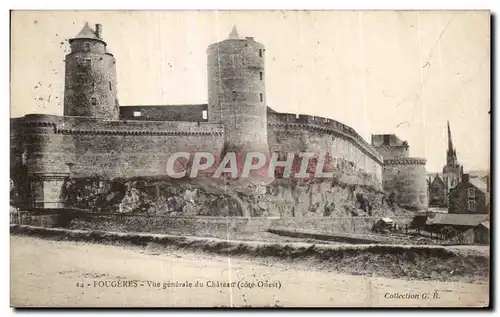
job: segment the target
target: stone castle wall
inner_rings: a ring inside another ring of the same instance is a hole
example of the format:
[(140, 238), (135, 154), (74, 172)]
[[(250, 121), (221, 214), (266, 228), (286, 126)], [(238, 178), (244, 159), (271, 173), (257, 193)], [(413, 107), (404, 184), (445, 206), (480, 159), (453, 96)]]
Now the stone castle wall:
[(156, 121), (177, 121), (200, 122), (208, 121), (208, 116), (204, 118), (204, 112), (208, 115), (208, 104), (199, 104), (197, 105), (155, 106), (124, 106), (120, 107), (120, 119), (123, 120)]
[[(224, 144), (224, 125), (205, 122), (146, 121), (131, 120), (119, 121), (105, 120), (87, 117), (67, 117), (48, 115), (28, 115), (23, 118), (11, 119), (11, 171), (24, 172), (30, 180), (35, 201), (58, 194), (57, 189), (47, 196), (47, 191), (58, 186), (63, 176), (80, 177), (99, 176), (107, 178), (150, 176), (159, 176), (166, 175), (166, 162), (172, 153), (180, 151), (190, 152), (205, 151), (213, 153), (216, 157), (221, 154)], [(382, 157), (351, 128), (333, 120), (318, 117), (287, 114), (268, 113), (269, 121), (268, 143), (272, 152), (290, 153), (305, 152), (321, 153), (325, 151), (338, 159), (334, 161), (334, 167), (340, 174), (357, 176), (349, 182), (383, 188), (388, 197), (393, 196), (394, 202), (400, 206), (419, 210), (427, 208), (427, 194), (425, 174), (425, 159), (411, 158), (387, 158), (382, 161)], [(370, 182), (366, 181), (368, 174)]]
[(35, 173), (48, 173), (64, 171), (70, 172), (72, 177), (85, 177), (98, 175), (111, 178), (116, 177), (157, 176), (166, 175), (166, 162), (172, 153), (182, 151), (186, 152), (205, 151), (217, 154), (222, 150), (223, 142), (223, 130), (219, 124), (188, 122), (172, 122), (110, 121), (81, 117), (66, 117), (47, 115), (29, 115), (24, 118), (24, 124), (18, 128), (23, 130), (15, 134), (27, 134), (27, 158), (28, 172)]
[[(12, 140), (11, 151), (13, 157), (12, 164), (21, 166), (23, 154), (25, 158), (25, 168), (30, 175), (57, 175), (65, 173), (74, 177), (102, 176), (106, 178), (166, 175), (166, 162), (172, 153), (182, 151), (191, 152), (204, 151), (213, 152), (216, 157), (221, 154), (224, 144), (224, 129), (222, 125), (206, 122), (144, 121), (132, 120), (116, 121), (85, 117), (66, 117), (50, 115), (28, 115), (23, 118), (13, 119), (11, 135)], [(270, 114), (268, 141), (271, 151), (296, 153), (301, 151), (318, 153), (326, 150), (333, 156), (340, 158), (335, 164), (339, 172), (354, 175), (369, 174), (372, 178), (369, 184), (381, 187), (382, 172), (380, 156), (350, 128), (333, 120), (302, 115), (298, 120), (295, 115), (281, 114)], [(359, 180), (360, 184), (366, 184), (366, 176)]]
[[(84, 117), (67, 117), (48, 115), (28, 115), (24, 117), (11, 120), (11, 171), (23, 171), (31, 179), (39, 178), (41, 183), (33, 187), (34, 197), (42, 196), (37, 194), (37, 188), (49, 188), (57, 185), (61, 180), (56, 178), (46, 184), (44, 178), (67, 174), (76, 177), (101, 176), (111, 178), (119, 177), (158, 176), (166, 175), (166, 162), (172, 153), (180, 151), (190, 152), (201, 151), (211, 152), (217, 157), (222, 151), (224, 144), (224, 125), (205, 122), (142, 121), (135, 120), (115, 121)], [(392, 195), (395, 203), (403, 207), (421, 210), (427, 207), (427, 194), (425, 174), (425, 159), (411, 158), (387, 158), (382, 161), (382, 157), (351, 128), (333, 120), (318, 117), (287, 114), (268, 113), (269, 121), (268, 143), (272, 152), (290, 153), (305, 152), (321, 153), (325, 151), (337, 158), (334, 162), (334, 167), (339, 173), (359, 176), (353, 182), (383, 188), (388, 197)], [(366, 175), (369, 175), (370, 182), (366, 182)]]
[[(97, 174), (107, 176), (137, 176), (164, 175), (166, 159), (175, 151), (207, 151), (218, 154), (222, 151), (224, 131), (222, 125), (204, 122), (156, 121), (114, 121), (85, 117), (65, 117), (50, 115), (28, 115), (23, 118), (15, 119), (16, 123), (11, 134), (14, 141), (16, 157), (20, 157), (23, 141), (28, 145), (28, 161), (29, 171), (33, 173), (49, 173), (70, 170), (75, 176), (84, 177)], [(268, 139), (271, 151), (296, 153), (300, 151), (317, 153), (327, 150), (331, 155), (345, 159), (346, 163), (336, 162), (341, 164), (353, 163), (353, 168), (369, 172), (381, 183), (381, 165), (380, 156), (369, 147), (351, 128), (332, 120), (327, 121), (323, 118), (303, 116), (296, 120), (295, 115), (281, 114), (270, 114), (269, 127), (270, 131)], [(30, 136), (22, 138), (22, 133)]]
[(373, 178), (373, 185), (380, 187), (382, 180), (382, 156), (378, 153), (352, 128), (334, 120), (320, 117), (301, 115), (274, 113), (268, 113), (268, 141), (271, 151), (286, 153), (307, 152), (318, 153), (327, 152), (332, 156), (338, 159), (333, 162), (334, 168), (342, 172), (349, 170), (356, 173), (367, 173)]
[(428, 204), (427, 189), (427, 185), (425, 167), (426, 160), (422, 158), (411, 158), (387, 158), (384, 160), (383, 173), (383, 187), (388, 196), (393, 199), (395, 203), (402, 207), (417, 210), (423, 210), (427, 208)]
[(408, 157), (409, 155), (408, 147), (406, 146), (386, 146), (382, 145), (380, 146), (374, 146), (375, 149), (384, 157), (390, 158), (395, 157)]
[(382, 154), (384, 158), (401, 157), (409, 157), (409, 147), (408, 143), (400, 139), (394, 134), (376, 134), (372, 136), (371, 145), (381, 154)]
[[(327, 118), (273, 112), (267, 109), (265, 87), (265, 47), (251, 38), (240, 38), (234, 28), (229, 39), (210, 45), (207, 51), (208, 85), (208, 105), (194, 105), (175, 107), (149, 106), (119, 107), (116, 89), (116, 61), (112, 54), (106, 52), (106, 43), (100, 39), (102, 28), (92, 34), (87, 25), (82, 31), (84, 35), (70, 40), (72, 53), (66, 55), (64, 117), (48, 115), (30, 115), (11, 121), (11, 169), (34, 180), (28, 182), (35, 197), (56, 197), (59, 193), (55, 189), (65, 176), (78, 177), (100, 176), (109, 178), (166, 175), (166, 163), (171, 154), (178, 152), (211, 152), (217, 158), (226, 151), (248, 152), (253, 151), (286, 153), (310, 152), (318, 154), (327, 153), (334, 159), (328, 165), (344, 176), (354, 177), (348, 183), (372, 185), (394, 195), (397, 203), (419, 209), (427, 205), (427, 197), (424, 159), (384, 159), (384, 154), (407, 156), (409, 147), (393, 135), (375, 136), (376, 145), (371, 146), (351, 127)], [(383, 143), (390, 147), (378, 147)]]

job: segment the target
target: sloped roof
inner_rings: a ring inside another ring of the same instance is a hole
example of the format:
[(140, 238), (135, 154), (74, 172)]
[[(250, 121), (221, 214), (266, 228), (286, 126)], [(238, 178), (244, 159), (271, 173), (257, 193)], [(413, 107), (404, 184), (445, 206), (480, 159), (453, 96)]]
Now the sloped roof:
[(481, 178), (475, 177), (473, 178), (469, 178), (469, 182), (476, 187), (485, 193), (487, 193), (487, 185)]
[(490, 227), (490, 221), (485, 221), (480, 224), (481, 225), (488, 229), (489, 231)]
[(89, 26), (88, 22), (86, 22), (86, 23), (81, 30), (74, 38), (70, 39), (70, 41), (77, 39), (91, 39), (95, 40), (104, 41), (98, 37), (97, 36), (94, 30)]
[(427, 208), (428, 212), (435, 213), (447, 213), (447, 210), (449, 210), (445, 207), (437, 207), (431, 206)]
[[(372, 134), (372, 145), (375, 146), (380, 146), (384, 145), (393, 147), (396, 146), (408, 146), (407, 142), (402, 140), (395, 134)], [(388, 144), (383, 141), (388, 141), (389, 143)]]
[(433, 180), (432, 183), (434, 184), (436, 182), (440, 183), (444, 185), (444, 182), (438, 174), (436, 172), (436, 175)]
[(268, 106), (267, 107), (267, 112), (273, 113), (277, 113), (275, 110)]
[(442, 180), (444, 179), (444, 175), (440, 172), (426, 172), (426, 177), (429, 178), (434, 179), (435, 176), (439, 176), (441, 179)]
[[(490, 194), (487, 190), (487, 186), (485, 182), (478, 178), (469, 178), (469, 184), (473, 185), (474, 187), (484, 193), (485, 196), (486, 204), (488, 204), (490, 200)], [(454, 190), (459, 187), (458, 185), (452, 190)]]
[(463, 180), (453, 188), (451, 190), (449, 193), (450, 196), (456, 192), (458, 190), (464, 188), (462, 185), (467, 183), (471, 185), (485, 194), (486, 203), (490, 202), (490, 193), (487, 192), (486, 188), (487, 188), (485, 183), (480, 179), (474, 178), (469, 178), (467, 182)]
[(441, 225), (462, 226), (466, 226), (475, 227), (480, 224), (490, 219), (488, 214), (452, 214), (436, 213), (433, 218), (429, 217), (426, 223), (428, 225)]

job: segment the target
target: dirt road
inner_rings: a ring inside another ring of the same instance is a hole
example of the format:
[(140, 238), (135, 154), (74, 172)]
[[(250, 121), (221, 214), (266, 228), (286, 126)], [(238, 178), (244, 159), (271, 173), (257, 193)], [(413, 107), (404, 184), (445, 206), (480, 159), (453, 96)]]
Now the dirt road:
[(309, 270), (306, 265), (293, 265), (261, 259), (249, 260), (204, 254), (173, 251), (166, 254), (136, 247), (121, 247), (95, 244), (51, 241), (28, 237), (11, 236), (11, 305), (17, 307), (47, 306), (54, 307), (135, 307), (237, 306), (279, 306), (283, 307), (334, 306), (350, 307), (369, 306), (484, 306), (488, 304), (488, 285), (451, 282), (408, 281), (404, 280), (339, 274), (335, 272)]

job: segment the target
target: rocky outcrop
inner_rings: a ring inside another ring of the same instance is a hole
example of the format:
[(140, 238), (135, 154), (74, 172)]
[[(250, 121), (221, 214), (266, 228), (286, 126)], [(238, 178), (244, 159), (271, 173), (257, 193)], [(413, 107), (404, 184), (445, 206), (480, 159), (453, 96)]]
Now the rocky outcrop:
[(69, 179), (65, 184), (63, 192), (66, 207), (84, 209), (91, 212), (104, 213), (146, 214), (168, 216), (192, 216), (289, 217), (304, 218), (315, 217), (404, 216), (406, 211), (395, 206), (389, 206), (383, 192), (373, 187), (365, 185), (342, 184), (337, 181), (299, 184), (275, 181), (267, 185), (265, 192), (250, 194), (237, 191), (231, 184), (201, 179), (188, 182), (154, 178), (116, 179), (111, 180), (100, 178)]

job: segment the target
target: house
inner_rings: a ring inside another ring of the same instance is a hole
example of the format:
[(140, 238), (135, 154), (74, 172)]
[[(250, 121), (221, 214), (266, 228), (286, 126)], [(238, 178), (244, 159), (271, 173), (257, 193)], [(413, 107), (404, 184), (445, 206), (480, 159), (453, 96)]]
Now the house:
[(474, 231), (475, 243), (478, 244), (482, 244), (489, 245), (490, 239), (490, 223), (489, 221), (485, 221), (480, 224), (473, 229)]
[(463, 174), (462, 181), (454, 188), (449, 192), (449, 204), (448, 213), (453, 214), (489, 214), (489, 208), (490, 196), (487, 191), (487, 187), (481, 179), (477, 178), (469, 178), (469, 174)]
[(429, 182), (429, 193), (428, 191), (429, 199), (429, 206), (436, 207), (446, 207), (447, 205), (447, 190), (446, 186), (444, 182), (438, 174), (437, 173), (432, 181), (433, 182)]
[(444, 228), (452, 228), (458, 234), (460, 243), (463, 244), (489, 244), (489, 214), (449, 214), (437, 213), (429, 216), (426, 222), (426, 228), (429, 232), (442, 233), (447, 229)]

